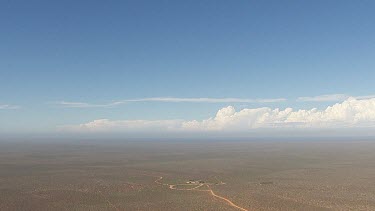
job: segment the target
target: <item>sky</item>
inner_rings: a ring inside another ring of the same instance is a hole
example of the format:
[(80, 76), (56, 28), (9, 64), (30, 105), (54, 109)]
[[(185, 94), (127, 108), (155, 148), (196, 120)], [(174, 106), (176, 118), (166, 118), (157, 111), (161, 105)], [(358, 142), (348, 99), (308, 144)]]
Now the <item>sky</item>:
[(0, 136), (7, 134), (67, 134), (98, 133), (145, 134), (171, 133), (177, 136), (188, 136), (194, 133), (208, 133), (225, 132), (233, 134), (268, 134), (272, 131), (285, 131), (303, 134), (307, 131), (333, 130), (337, 134), (356, 128), (369, 135), (375, 126), (375, 6), (375, 1), (318, 0), (314, 1), (222, 1), (218, 0), (180, 1), (93, 1), (29, 1), (8, 0), (0, 2)]

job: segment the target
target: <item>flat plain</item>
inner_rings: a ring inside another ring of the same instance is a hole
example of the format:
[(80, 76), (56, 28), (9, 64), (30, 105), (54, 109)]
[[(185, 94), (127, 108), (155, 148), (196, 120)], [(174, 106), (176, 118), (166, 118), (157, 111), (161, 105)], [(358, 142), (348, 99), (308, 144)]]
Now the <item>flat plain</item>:
[(113, 141), (101, 140), (71, 141), (15, 142), (3, 140), (0, 144), (0, 210), (142, 210), (359, 210), (375, 210), (375, 141), (316, 141), (312, 140), (274, 141), (212, 141)]

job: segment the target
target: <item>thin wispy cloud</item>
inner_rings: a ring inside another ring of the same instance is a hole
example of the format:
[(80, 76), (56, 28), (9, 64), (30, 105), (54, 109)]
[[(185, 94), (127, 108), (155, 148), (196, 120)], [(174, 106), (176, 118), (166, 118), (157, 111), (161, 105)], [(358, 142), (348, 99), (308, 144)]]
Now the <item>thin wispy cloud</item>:
[(0, 105), (0, 110), (8, 110), (19, 109), (20, 107), (21, 106), (15, 105), (1, 104)]
[(235, 98), (185, 98), (163, 97), (155, 97), (153, 98), (147, 98), (129, 99), (101, 104), (97, 104), (82, 102), (62, 101), (52, 103), (65, 108), (109, 108), (117, 106), (128, 103), (145, 102), (154, 102), (177, 103), (232, 103), (274, 103), (286, 101), (286, 99), (284, 98), (257, 99)]
[(341, 101), (345, 100), (349, 98), (349, 96), (344, 94), (332, 94), (328, 95), (323, 95), (308, 97), (301, 97), (297, 98), (297, 101), (306, 102), (328, 102), (337, 101)]
[(346, 100), (349, 98), (354, 98), (359, 100), (370, 99), (375, 98), (375, 95), (357, 96), (353, 96), (345, 94), (330, 94), (326, 95), (321, 95), (309, 97), (301, 97), (297, 98), (297, 101), (304, 102), (337, 102)]
[(58, 105), (65, 108), (108, 108), (117, 106), (126, 103), (124, 102), (115, 102), (104, 104), (94, 104), (82, 102), (75, 102), (62, 101), (58, 102), (52, 103)]
[(370, 99), (375, 98), (375, 95), (368, 95), (364, 96), (359, 96), (353, 97), (360, 100), (365, 99)]
[(285, 98), (281, 98), (261, 99), (256, 99), (236, 98), (184, 98), (164, 97), (156, 97), (154, 98), (147, 98), (135, 99), (125, 100), (125, 102), (169, 102), (176, 103), (181, 102), (202, 103), (272, 103), (286, 101), (286, 99)]

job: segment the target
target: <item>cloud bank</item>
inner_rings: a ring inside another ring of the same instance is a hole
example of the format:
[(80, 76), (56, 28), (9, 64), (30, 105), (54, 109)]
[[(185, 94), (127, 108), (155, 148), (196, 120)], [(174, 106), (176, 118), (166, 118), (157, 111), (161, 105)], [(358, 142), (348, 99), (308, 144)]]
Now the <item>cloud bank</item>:
[(337, 103), (322, 110), (314, 108), (307, 110), (295, 110), (291, 108), (281, 109), (278, 108), (274, 109), (267, 107), (242, 109), (238, 111), (232, 106), (225, 107), (219, 110), (214, 117), (203, 120), (192, 120), (188, 121), (184, 120), (118, 120), (114, 121), (106, 119), (101, 119), (77, 125), (64, 126), (60, 128), (65, 131), (92, 132), (148, 132), (152, 131), (181, 132), (224, 131), (222, 132), (247, 132), (259, 129), (286, 129), (284, 128), (300, 130), (311, 128), (315, 128), (319, 129), (324, 128), (356, 128), (360, 127), (371, 128), (375, 128), (375, 98), (367, 99), (357, 99), (351, 97), (341, 103)]

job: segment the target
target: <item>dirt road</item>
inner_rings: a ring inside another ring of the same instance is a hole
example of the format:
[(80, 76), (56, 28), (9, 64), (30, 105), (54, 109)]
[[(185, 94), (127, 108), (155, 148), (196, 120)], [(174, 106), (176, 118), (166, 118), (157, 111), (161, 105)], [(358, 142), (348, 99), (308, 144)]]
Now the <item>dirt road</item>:
[[(155, 180), (155, 184), (156, 183), (160, 185), (164, 185), (169, 187), (169, 189), (174, 190), (194, 191), (200, 191), (209, 192), (211, 195), (224, 201), (231, 206), (237, 209), (244, 211), (250, 211), (246, 209), (235, 204), (227, 198), (216, 194), (211, 188), (208, 184), (206, 186), (210, 189), (208, 190), (199, 190), (200, 187), (204, 186), (204, 184), (199, 184), (199, 185), (192, 188), (186, 189), (179, 189), (175, 188), (176, 186), (177, 185), (184, 185), (186, 184), (176, 184), (174, 185), (163, 183), (160, 181), (164, 178), (160, 176), (159, 178)], [(222, 182), (221, 182), (221, 184), (226, 184)]]

